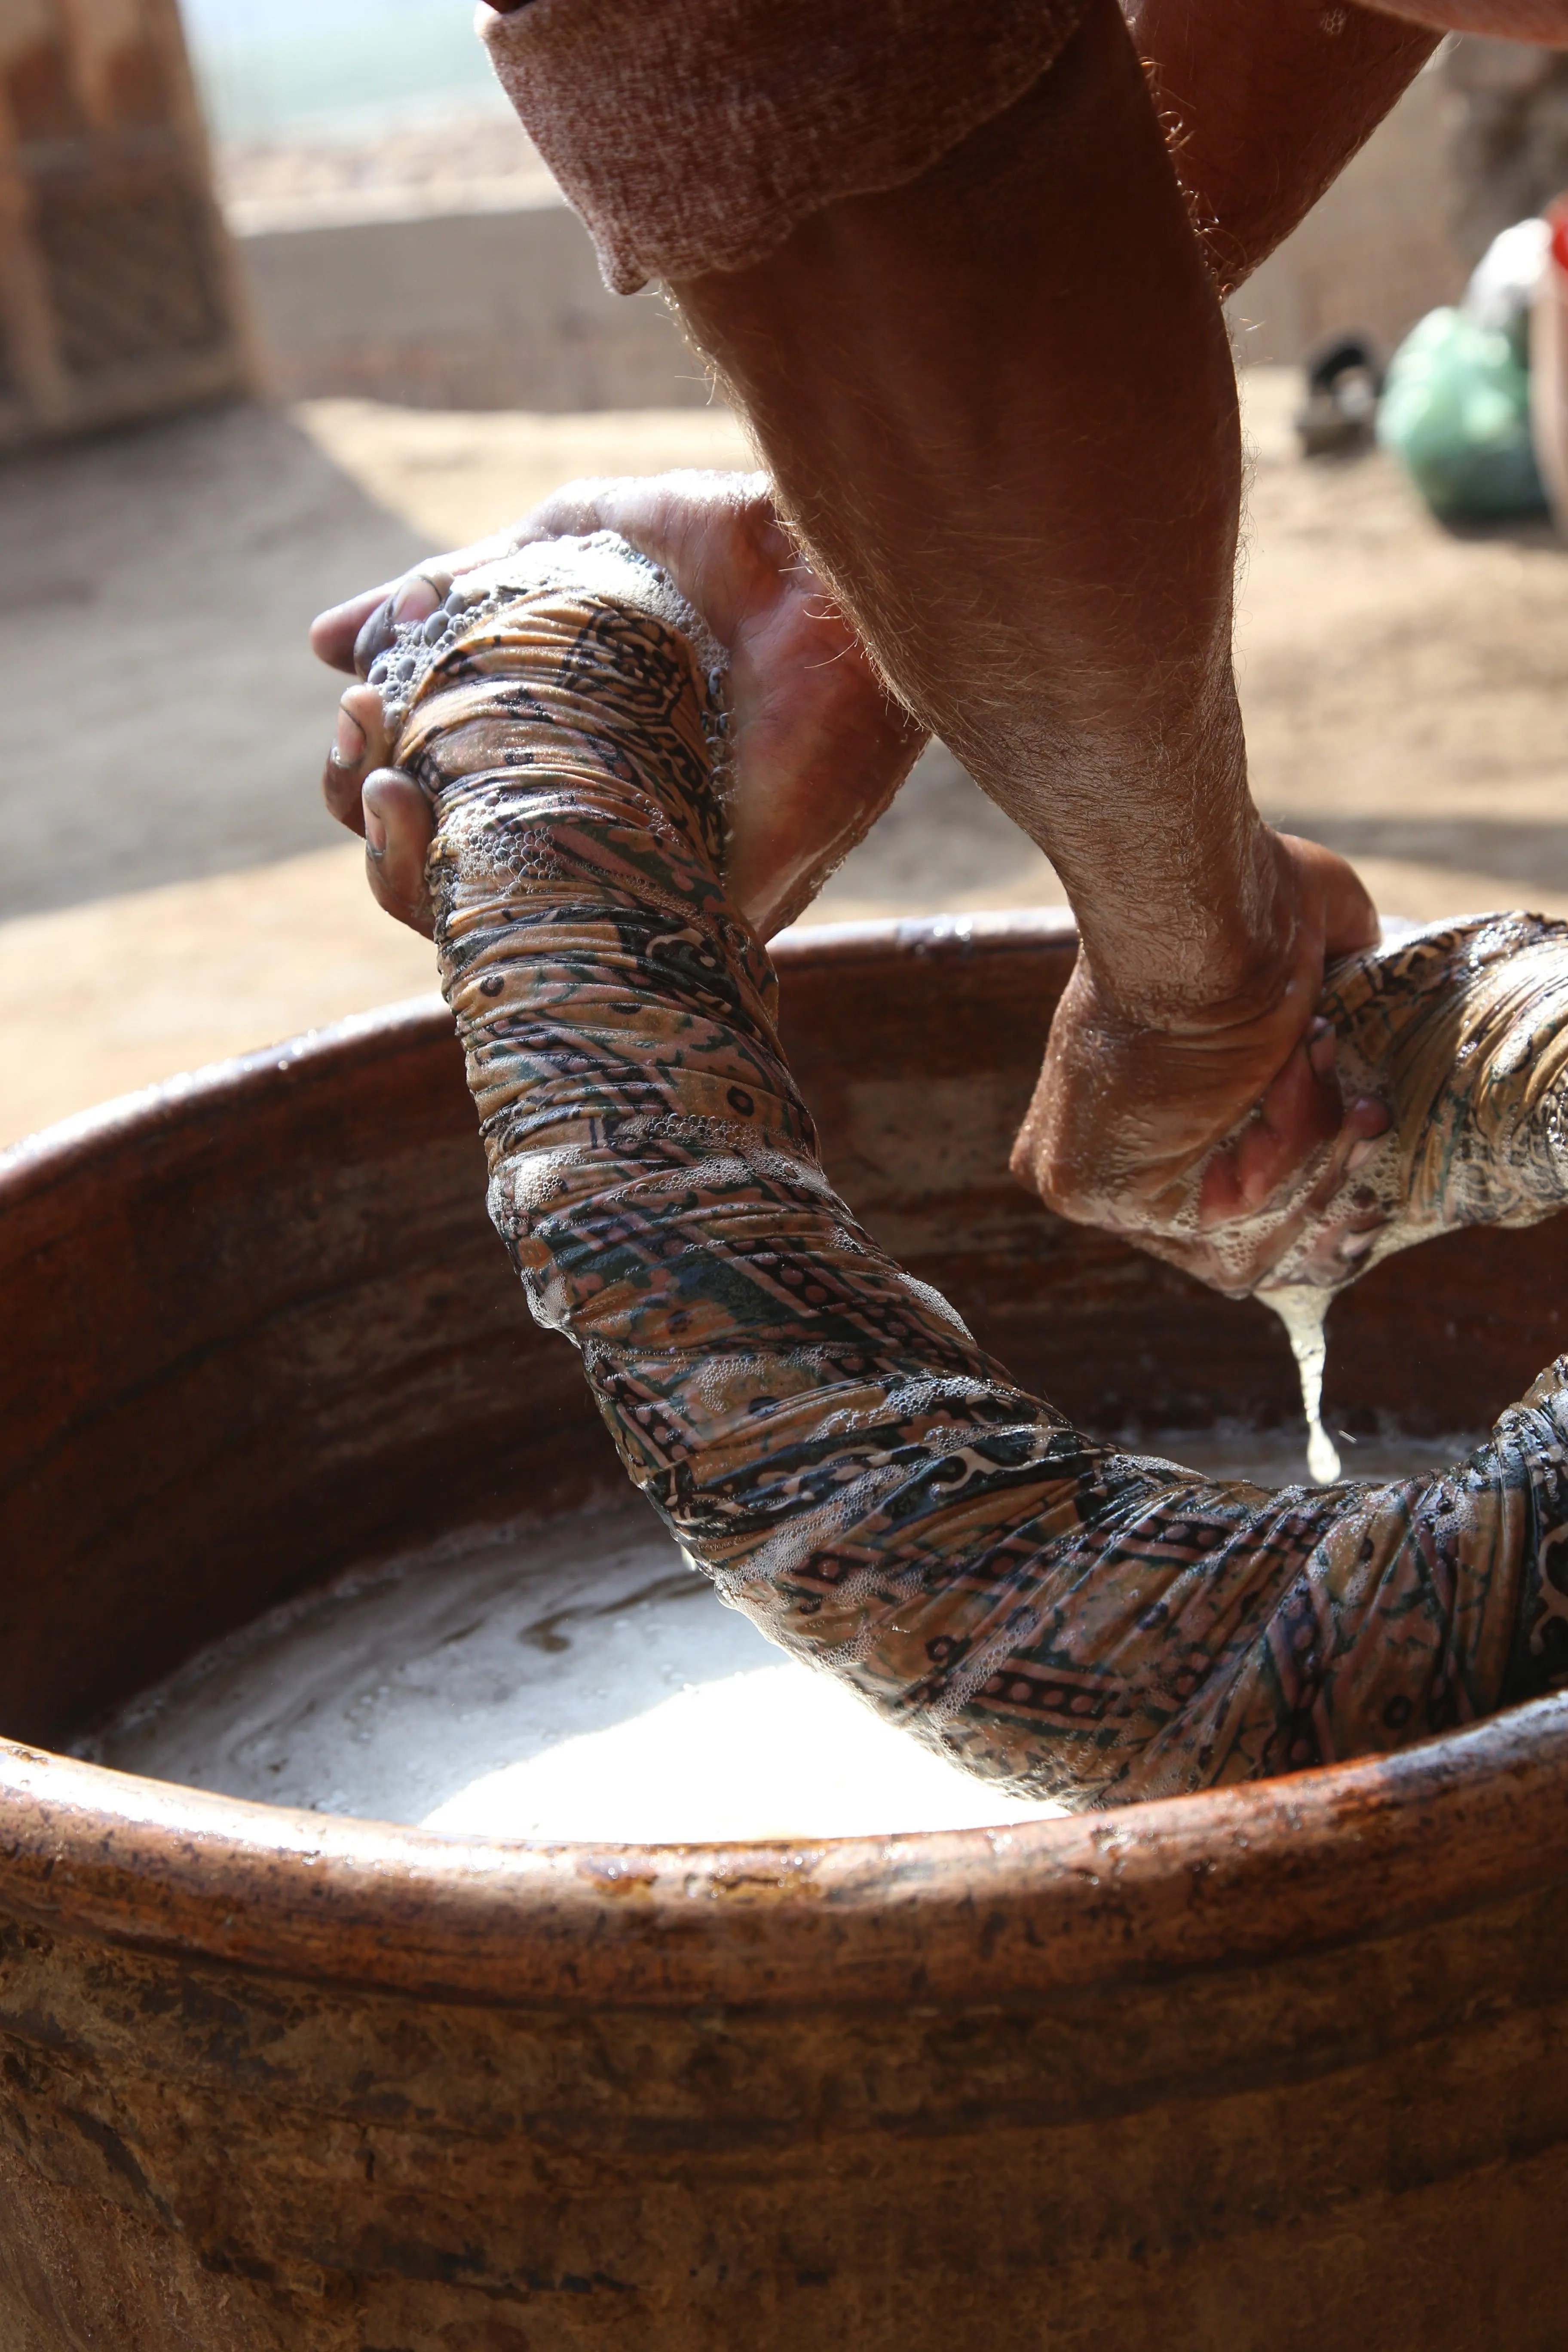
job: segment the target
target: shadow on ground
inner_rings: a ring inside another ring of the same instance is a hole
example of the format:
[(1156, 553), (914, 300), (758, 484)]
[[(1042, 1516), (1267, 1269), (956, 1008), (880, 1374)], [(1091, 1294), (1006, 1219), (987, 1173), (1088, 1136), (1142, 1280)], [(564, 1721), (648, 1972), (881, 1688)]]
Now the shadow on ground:
[(0, 868), (0, 919), (274, 861), (340, 840), (320, 804), (319, 778), (337, 691), (305, 647), (304, 631), (318, 607), (400, 570), (425, 551), (409, 528), (364, 494), (282, 411), (247, 404), (0, 464), (0, 598), (6, 647), (8, 740), (0, 793), (6, 856)]

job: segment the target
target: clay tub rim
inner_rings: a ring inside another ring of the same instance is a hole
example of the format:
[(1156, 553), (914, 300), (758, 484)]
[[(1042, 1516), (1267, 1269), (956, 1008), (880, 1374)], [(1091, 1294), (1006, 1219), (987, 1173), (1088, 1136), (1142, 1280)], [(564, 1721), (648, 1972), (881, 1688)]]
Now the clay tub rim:
[(791, 2005), (816, 2000), (830, 1981), (838, 2003), (917, 1999), (981, 2002), (1321, 1948), (1477, 1908), (1568, 1876), (1568, 1696), (1552, 1696), (1389, 1758), (1317, 1769), (1284, 1780), (1004, 1828), (767, 1843), (541, 1846), (475, 1840), (233, 1800), (0, 1739), (0, 1908), (49, 1928), (296, 1976), (490, 2003), (613, 2001), (632, 2005)]
[[(284, 1974), (487, 2003), (781, 2006), (818, 2002), (827, 1983), (840, 2004), (917, 1999), (979, 2003), (1329, 1947), (1481, 1906), (1568, 1876), (1568, 1695), (1547, 1696), (1389, 1757), (1316, 1769), (1274, 1782), (999, 1829), (763, 1843), (542, 1846), (454, 1838), (414, 1828), (276, 1808), (142, 1778), (0, 1738), (0, 1909), (50, 1929)], [(184, 1076), (67, 1120), (0, 1156), (0, 1213), (130, 1129), (175, 1125), (192, 1109), (277, 1083), (300, 1065), (437, 1028), (448, 1018), (438, 999), (418, 998)], [(810, 953), (854, 959), (895, 940), (905, 951), (989, 936), (1071, 936), (1058, 920), (827, 926), (810, 936)], [(783, 943), (784, 963), (807, 949), (802, 939)]]

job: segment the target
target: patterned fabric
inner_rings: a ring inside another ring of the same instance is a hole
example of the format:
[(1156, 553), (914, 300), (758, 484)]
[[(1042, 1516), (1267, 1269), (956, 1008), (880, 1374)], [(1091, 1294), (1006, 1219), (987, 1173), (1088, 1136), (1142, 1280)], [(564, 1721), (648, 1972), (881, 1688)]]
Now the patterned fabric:
[(839, 198), (889, 190), (920, 176), (959, 142), (1021, 98), (1055, 60), (1084, 12), (1081, 0), (535, 0), (510, 14), (488, 17), (484, 33), (497, 73), (520, 118), (593, 236), (606, 283), (616, 292), (751, 265), (781, 244), (800, 221)]
[[(1301, 1224), (1300, 1236), (1279, 1253), (1261, 1293), (1318, 1291), (1321, 1303), (1392, 1254), (1467, 1223), (1524, 1226), (1559, 1212), (1568, 1200), (1568, 924), (1513, 911), (1437, 924), (1347, 961), (1334, 968), (1319, 1006), (1338, 1036), (1338, 1070), (1348, 1093), (1375, 1093), (1391, 1109), (1387, 1132), (1322, 1209), (1300, 1221), (1331, 1155), (1326, 1144), (1264, 1212), (1226, 1227), (1226, 1245), (1243, 1265), (1255, 1262), (1258, 1243), (1289, 1221)], [(1159, 1240), (1132, 1234), (1158, 1254)]]
[(1336, 973), (1321, 1007), (1340, 1034), (1342, 1061), (1350, 1085), (1374, 1088), (1390, 1105), (1393, 1117), (1385, 1143), (1361, 1174), (1365, 1203), (1397, 1202), (1397, 1215), (1379, 1232), (1370, 1262), (1463, 1223), (1526, 1225), (1559, 1210), (1568, 1199), (1568, 982), (1567, 926), (1526, 913), (1506, 913), (1438, 926), (1348, 964)]
[(489, 1202), (540, 1321), (572, 1339), (626, 1468), (699, 1567), (782, 1648), (848, 1681), (888, 1717), (959, 1764), (1022, 1792), (1098, 1805), (1259, 1777), (1412, 1741), (1537, 1692), (1568, 1670), (1568, 1604), (1552, 1575), (1568, 1570), (1568, 1360), (1547, 1371), (1471, 1459), (1437, 1476), (1272, 1494), (1101, 1446), (1009, 1381), (942, 1299), (889, 1261), (832, 1192), (776, 1037), (773, 970), (721, 887), (721, 683), (700, 629), (654, 568), (605, 537), (531, 550), (460, 583), (445, 611), (373, 670), (402, 726), (398, 755), (431, 795), (438, 824), (431, 862), (444, 986), (458, 1024), (491, 1172)]

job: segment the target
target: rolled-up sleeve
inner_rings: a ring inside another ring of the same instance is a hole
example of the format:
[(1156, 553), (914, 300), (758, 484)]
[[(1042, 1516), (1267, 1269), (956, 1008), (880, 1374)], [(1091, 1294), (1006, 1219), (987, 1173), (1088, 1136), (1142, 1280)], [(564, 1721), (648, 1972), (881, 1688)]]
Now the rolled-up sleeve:
[(485, 36), (501, 84), (566, 196), (591, 230), (606, 282), (616, 291), (746, 267), (766, 257), (809, 214), (845, 197), (887, 191), (920, 175), (954, 145), (1020, 98), (1055, 60), (1088, 5), (1081, 0), (535, 0), (489, 22)]

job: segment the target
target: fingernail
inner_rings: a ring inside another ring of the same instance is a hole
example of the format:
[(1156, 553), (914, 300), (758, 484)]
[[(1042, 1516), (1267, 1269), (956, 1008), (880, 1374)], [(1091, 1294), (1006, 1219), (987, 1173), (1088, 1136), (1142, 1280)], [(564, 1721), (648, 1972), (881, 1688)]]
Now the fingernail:
[(386, 827), (382, 815), (367, 800), (363, 804), (366, 852), (373, 860), (380, 862), (384, 856), (386, 845)]
[(1333, 1072), (1336, 1055), (1336, 1042), (1332, 1030), (1325, 1024), (1309, 1033), (1307, 1051), (1310, 1065), (1315, 1076), (1321, 1080), (1326, 1080)]
[(1380, 1148), (1383, 1138), (1362, 1138), (1352, 1145), (1347, 1156), (1346, 1166), (1348, 1171), (1353, 1172), (1365, 1166)]
[(356, 669), (362, 678), (367, 676), (375, 660), (386, 650), (393, 641), (393, 603), (388, 599), (383, 602), (363, 624), (355, 643), (353, 658)]
[(363, 761), (367, 739), (363, 729), (345, 709), (339, 709), (334, 739), (330, 756), (334, 766), (347, 771), (356, 768)]
[(437, 608), (442, 599), (431, 581), (422, 575), (414, 575), (400, 584), (392, 600), (391, 617), (395, 624), (405, 625), (426, 620)]

